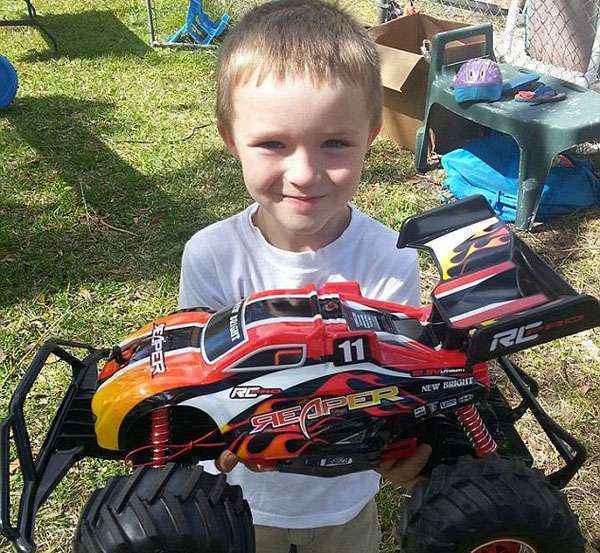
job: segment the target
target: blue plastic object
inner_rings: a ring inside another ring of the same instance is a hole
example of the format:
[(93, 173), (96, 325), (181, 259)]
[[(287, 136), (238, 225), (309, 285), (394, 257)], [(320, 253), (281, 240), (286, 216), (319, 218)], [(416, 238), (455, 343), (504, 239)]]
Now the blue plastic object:
[(229, 23), (230, 17), (226, 12), (218, 22), (213, 22), (203, 10), (202, 0), (189, 0), (188, 10), (185, 23), (177, 32), (167, 39), (167, 44), (173, 44), (182, 43), (187, 40), (202, 45), (209, 45), (217, 37), (223, 33)]
[[(457, 199), (476, 194), (482, 194), (501, 219), (514, 223), (516, 215), (519, 181), (519, 151), (515, 140), (506, 134), (492, 133), (485, 138), (473, 140), (463, 148), (455, 150), (442, 156), (442, 164), (446, 172), (447, 177), (444, 184)], [(587, 160), (576, 158), (569, 158), (574, 167), (555, 166), (551, 169), (543, 185), (537, 219), (544, 220), (581, 209), (600, 206), (600, 181), (594, 174), (592, 164)]]
[(16, 71), (8, 59), (0, 55), (0, 109), (3, 109), (9, 106), (15, 98), (18, 88), (18, 80)]

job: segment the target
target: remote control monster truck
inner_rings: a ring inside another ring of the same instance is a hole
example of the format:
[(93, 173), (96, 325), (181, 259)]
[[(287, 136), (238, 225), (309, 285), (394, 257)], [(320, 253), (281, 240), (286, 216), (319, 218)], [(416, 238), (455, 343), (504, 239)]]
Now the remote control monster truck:
[[(507, 358), (508, 354), (599, 325), (600, 311), (596, 298), (578, 294), (496, 218), (480, 195), (408, 219), (403, 225), (397, 246), (423, 248), (433, 253), (441, 275), (430, 305), (418, 308), (364, 298), (357, 283), (347, 282), (257, 293), (216, 314), (204, 308), (179, 311), (150, 323), (111, 349), (97, 349), (80, 343), (54, 340), (43, 345), (14, 393), (7, 418), (0, 425), (0, 529), (20, 553), (34, 552), (33, 529), (37, 511), (75, 462), (87, 456), (131, 461), (135, 469), (131, 475), (115, 477), (92, 494), (83, 510), (73, 542), (73, 553), (254, 553), (251, 515), (238, 487), (227, 485), (225, 476), (204, 472), (198, 461), (216, 458), (225, 448), (235, 452), (245, 464), (260, 464), (279, 471), (325, 477), (372, 469), (382, 461), (409, 457), (421, 441), (431, 444), (433, 452), (425, 471), (428, 477), (418, 484), (400, 522), (401, 551), (412, 553), (582, 553), (584, 545), (575, 517), (560, 492), (584, 462), (585, 449), (545, 413), (537, 401), (538, 384)], [(33, 456), (23, 413), (25, 398), (51, 353), (72, 366), (72, 380), (37, 456)], [(534, 461), (513, 425), (527, 410), (534, 416), (564, 462), (549, 476), (531, 468)], [(511, 407), (497, 386), (491, 384), (488, 362), (495, 359), (520, 397), (520, 404)], [(16, 454), (24, 482), (17, 513), (11, 514), (11, 446)], [(85, 346), (90, 352), (81, 360), (67, 350)]]

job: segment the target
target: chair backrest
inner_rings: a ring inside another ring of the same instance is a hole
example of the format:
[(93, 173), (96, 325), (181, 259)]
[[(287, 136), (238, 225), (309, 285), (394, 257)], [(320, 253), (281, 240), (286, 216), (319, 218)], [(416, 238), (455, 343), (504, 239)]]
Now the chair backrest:
[[(500, 41), (500, 57), (509, 63), (545, 73), (588, 87), (600, 80), (600, 0), (511, 0), (506, 26)], [(522, 13), (524, 21), (524, 27), (518, 25)]]

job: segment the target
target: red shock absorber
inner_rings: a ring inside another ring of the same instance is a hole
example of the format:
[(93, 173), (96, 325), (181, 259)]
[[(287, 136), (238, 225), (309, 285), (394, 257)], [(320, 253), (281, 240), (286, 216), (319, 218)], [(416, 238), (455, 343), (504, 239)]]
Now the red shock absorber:
[(152, 454), (152, 467), (156, 468), (163, 467), (166, 463), (167, 452), (170, 439), (170, 415), (168, 407), (162, 407), (151, 412), (151, 432)]
[(474, 405), (469, 405), (456, 409), (455, 413), (460, 423), (467, 434), (475, 450), (476, 456), (480, 458), (491, 454), (498, 448), (497, 444), (488, 431), (485, 424)]

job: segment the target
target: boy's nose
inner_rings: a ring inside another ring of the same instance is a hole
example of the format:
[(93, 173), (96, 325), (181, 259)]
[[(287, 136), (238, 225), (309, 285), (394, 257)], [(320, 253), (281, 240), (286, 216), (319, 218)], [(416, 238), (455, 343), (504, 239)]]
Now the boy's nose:
[(302, 150), (297, 150), (289, 159), (288, 165), (286, 169), (286, 180), (291, 183), (297, 186), (302, 187), (310, 186), (316, 183), (319, 174), (318, 161), (309, 152)]

